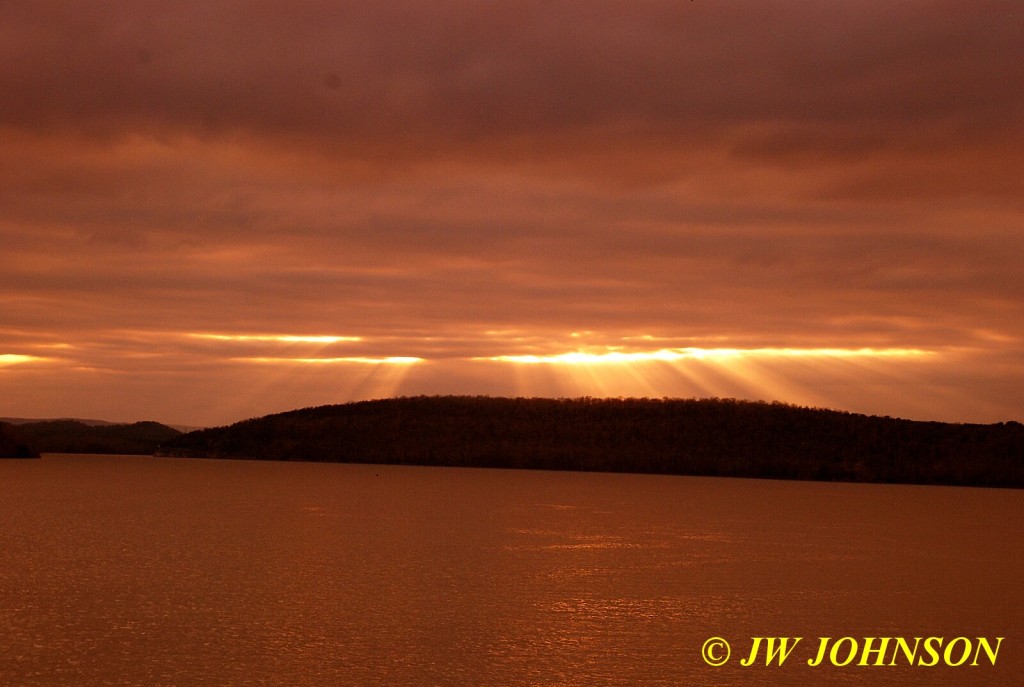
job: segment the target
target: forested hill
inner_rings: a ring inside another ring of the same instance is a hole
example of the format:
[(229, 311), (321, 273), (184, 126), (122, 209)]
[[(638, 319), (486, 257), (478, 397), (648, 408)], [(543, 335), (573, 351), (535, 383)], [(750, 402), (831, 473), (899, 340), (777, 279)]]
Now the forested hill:
[(31, 447), (42, 453), (151, 454), (162, 444), (181, 434), (178, 430), (156, 422), (139, 422), (128, 424), (90, 424), (77, 420), (48, 420), (23, 422), (15, 428)]
[(332, 405), (298, 410), (185, 434), (163, 444), (159, 455), (187, 457), (220, 457), (368, 463), (551, 469), (907, 483), (1024, 487), (1024, 426), (1016, 422), (984, 425), (919, 422), (773, 404), (722, 400), (584, 399), (517, 399), (482, 397), (415, 397)]
[(35, 458), (40, 457), (38, 453), (11, 424), (0, 422), (0, 458)]

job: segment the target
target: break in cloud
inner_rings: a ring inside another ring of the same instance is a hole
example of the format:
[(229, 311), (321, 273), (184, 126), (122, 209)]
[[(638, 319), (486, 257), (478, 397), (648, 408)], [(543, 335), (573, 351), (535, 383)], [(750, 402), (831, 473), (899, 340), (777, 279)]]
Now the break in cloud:
[[(771, 399), (922, 418), (994, 421), (1021, 417), (1024, 406), (1024, 278), (1019, 267), (1024, 246), (1024, 69), (1024, 18), (1017, 2), (925, 3), (453, 1), (356, 3), (340, 2), (33, 2), (0, 6), (0, 402), (0, 415), (86, 415), (208, 424), (291, 407), (397, 393), (724, 395)], [(745, 357), (562, 364), (509, 362), (509, 357), (695, 349), (754, 351)], [(863, 349), (921, 351), (919, 356), (826, 354)], [(815, 356), (778, 355), (781, 350), (820, 351)]]

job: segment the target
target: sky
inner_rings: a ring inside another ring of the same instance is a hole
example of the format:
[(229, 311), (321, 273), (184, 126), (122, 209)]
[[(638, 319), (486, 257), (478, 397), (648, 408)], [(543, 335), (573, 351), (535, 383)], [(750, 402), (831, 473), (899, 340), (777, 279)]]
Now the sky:
[(0, 417), (87, 417), (209, 426), (299, 407), (403, 395), (738, 397), (926, 420), (992, 422), (1024, 419), (1024, 8), (1018, 0), (973, 2), (653, 0), (174, 1), (4, 0), (0, 13)]

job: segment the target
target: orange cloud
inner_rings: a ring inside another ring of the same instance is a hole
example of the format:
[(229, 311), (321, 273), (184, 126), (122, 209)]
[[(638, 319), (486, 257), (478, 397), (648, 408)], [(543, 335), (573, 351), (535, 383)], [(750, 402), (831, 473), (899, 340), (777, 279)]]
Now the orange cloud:
[[(1024, 370), (1016, 354), (1024, 337), (1024, 286), (1019, 267), (1024, 241), (1022, 35), (1016, 2), (898, 4), (872, 1), (828, 5), (782, 0), (741, 7), (719, 2), (564, 3), (449, 0), (442, 2), (179, 2), (167, 7), (102, 1), (85, 6), (43, 0), (0, 7), (0, 345), (4, 353), (0, 414), (72, 414), (157, 415), (184, 423), (384, 392), (695, 394), (754, 395), (925, 417), (1005, 419), (1024, 413)], [(513, 364), (586, 354), (574, 366)], [(233, 396), (218, 407), (196, 396)]]

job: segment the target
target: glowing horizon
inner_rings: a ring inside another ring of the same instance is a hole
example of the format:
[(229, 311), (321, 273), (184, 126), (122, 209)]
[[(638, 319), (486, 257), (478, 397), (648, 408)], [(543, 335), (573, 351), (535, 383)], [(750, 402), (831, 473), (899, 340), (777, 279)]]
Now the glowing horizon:
[(230, 334), (208, 333), (189, 333), (185, 336), (192, 338), (217, 341), (234, 342), (268, 342), (291, 343), (310, 343), (329, 344), (343, 342), (360, 342), (364, 338), (360, 336), (314, 335), (268, 334)]
[(722, 359), (747, 357), (838, 358), (889, 358), (922, 357), (938, 355), (936, 351), (914, 348), (877, 348), (866, 347), (846, 349), (840, 348), (779, 348), (767, 347), (746, 349), (738, 348), (711, 348), (685, 347), (681, 348), (669, 348), (645, 352), (626, 352), (615, 350), (600, 352), (574, 351), (548, 355), (504, 355), (473, 358), (478, 360), (532, 364), (600, 365), (622, 363), (638, 363), (652, 361), (674, 362), (685, 360)]
[(410, 365), (425, 362), (423, 358), (408, 356), (364, 357), (357, 356), (349, 357), (283, 357), (262, 356), (258, 357), (240, 357), (230, 358), (235, 362), (274, 363), (321, 364), (343, 364), (347, 363), (356, 364), (385, 365)]
[(20, 354), (0, 354), (0, 367), (18, 365), (36, 362), (47, 362), (50, 358), (44, 357)]

